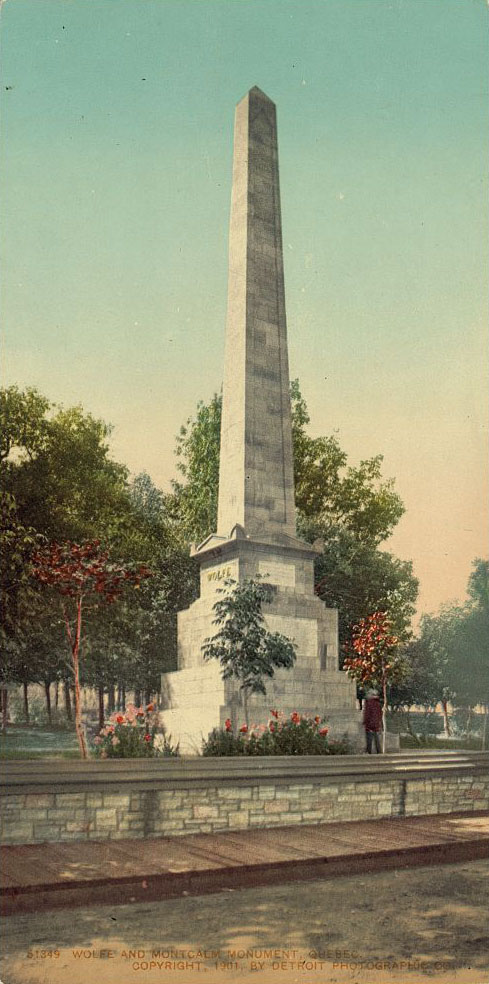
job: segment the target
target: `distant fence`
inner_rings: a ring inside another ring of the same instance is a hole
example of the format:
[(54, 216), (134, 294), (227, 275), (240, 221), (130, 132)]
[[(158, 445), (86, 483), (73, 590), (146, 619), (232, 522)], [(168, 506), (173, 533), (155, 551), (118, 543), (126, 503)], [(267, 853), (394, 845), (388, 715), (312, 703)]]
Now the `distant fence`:
[(29, 761), (6, 761), (1, 781), (1, 840), (7, 844), (177, 836), (199, 833), (430, 814), (485, 810), (489, 809), (489, 752), (419, 752), (382, 756), (203, 758), (149, 760)]

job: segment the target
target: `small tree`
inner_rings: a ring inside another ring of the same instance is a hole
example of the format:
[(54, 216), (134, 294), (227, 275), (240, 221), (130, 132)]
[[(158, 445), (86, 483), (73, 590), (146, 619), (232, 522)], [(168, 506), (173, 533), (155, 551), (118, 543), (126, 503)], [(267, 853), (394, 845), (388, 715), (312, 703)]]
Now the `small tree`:
[(276, 668), (292, 668), (296, 658), (296, 647), (294, 643), (279, 633), (272, 633), (267, 630), (261, 604), (272, 601), (272, 586), (250, 578), (241, 583), (228, 578), (224, 582), (224, 587), (217, 590), (224, 595), (213, 606), (215, 617), (212, 623), (220, 627), (216, 635), (206, 640), (202, 649), (204, 659), (218, 659), (221, 665), (223, 679), (235, 678), (239, 680), (243, 698), (246, 725), (249, 726), (247, 700), (250, 693), (266, 694), (264, 677), (272, 678)]
[(60, 595), (64, 625), (70, 648), (74, 681), (75, 711), (75, 726), (82, 759), (89, 757), (81, 716), (79, 659), (83, 617), (89, 600), (95, 608), (104, 603), (112, 603), (120, 596), (125, 586), (130, 584), (137, 589), (142, 579), (151, 575), (149, 569), (144, 564), (134, 569), (110, 562), (108, 552), (102, 548), (99, 539), (81, 545), (69, 542), (62, 544), (53, 543), (33, 555), (33, 576), (46, 587), (50, 586)]
[(354, 629), (351, 641), (348, 648), (348, 654), (343, 667), (351, 678), (363, 685), (374, 685), (381, 688), (383, 697), (382, 715), (383, 721), (383, 751), (385, 752), (386, 733), (387, 695), (388, 684), (403, 676), (404, 664), (399, 654), (399, 639), (392, 634), (391, 624), (385, 612), (375, 612), (360, 621)]

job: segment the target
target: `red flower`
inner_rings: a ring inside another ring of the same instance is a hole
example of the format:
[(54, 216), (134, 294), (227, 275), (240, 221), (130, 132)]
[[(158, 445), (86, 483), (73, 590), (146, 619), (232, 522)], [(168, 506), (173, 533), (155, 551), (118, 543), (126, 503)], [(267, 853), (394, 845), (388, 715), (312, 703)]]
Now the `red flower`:
[(315, 716), (314, 721), (317, 724), (315, 725), (319, 725), (321, 718), (319, 716)]
[(151, 740), (151, 736), (149, 734), (145, 734), (144, 737), (144, 741), (146, 742), (150, 742)]
[(325, 728), (320, 729), (319, 733), (322, 737), (323, 736), (327, 735), (329, 730), (328, 727), (323, 727)]
[(120, 714), (119, 713), (116, 717), (116, 721), (118, 724), (122, 724), (124, 720), (124, 716)]
[(269, 729), (271, 733), (275, 732), (275, 726), (274, 722), (271, 721), (269, 724)]
[(226, 719), (224, 726), (226, 731), (226, 732), (230, 732), (232, 729), (232, 723), (230, 718)]
[(291, 721), (295, 724), (299, 724), (301, 720), (301, 717), (296, 710), (291, 715)]
[(240, 733), (247, 733), (248, 731), (248, 726), (245, 724), (244, 724), (239, 728)]
[(152, 712), (154, 709), (154, 705), (153, 703), (149, 703), (147, 706), (146, 711), (148, 712)]
[(279, 712), (277, 710), (271, 709), (270, 713), (276, 718), (278, 718), (278, 714)]

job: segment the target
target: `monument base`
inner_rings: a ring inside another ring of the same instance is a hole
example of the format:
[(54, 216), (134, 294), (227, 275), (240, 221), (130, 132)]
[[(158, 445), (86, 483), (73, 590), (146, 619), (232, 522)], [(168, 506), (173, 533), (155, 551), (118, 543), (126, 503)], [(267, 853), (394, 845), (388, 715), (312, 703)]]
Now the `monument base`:
[(262, 607), (267, 627), (271, 632), (279, 632), (296, 643), (297, 658), (292, 670), (277, 670), (273, 678), (264, 680), (267, 695), (251, 694), (248, 698), (248, 717), (250, 725), (268, 724), (271, 708), (289, 715), (294, 711), (311, 716), (319, 715), (325, 719), (333, 739), (347, 735), (356, 751), (363, 746), (361, 715), (357, 709), (355, 684), (338, 667), (338, 643), (337, 610), (327, 609), (314, 592), (313, 561), (316, 550), (307, 543), (286, 535), (269, 537), (248, 536), (237, 526), (230, 539), (212, 537), (195, 553), (201, 564), (201, 596), (188, 609), (178, 613), (178, 670), (162, 675), (163, 708), (161, 722), (174, 742), (180, 742), (180, 751), (185, 754), (198, 754), (202, 748), (202, 742), (213, 728), (222, 727), (228, 717), (238, 726), (244, 723), (244, 709), (238, 681), (222, 679), (218, 660), (204, 661), (201, 652), (204, 641), (216, 633), (213, 606), (219, 597), (218, 590), (229, 577), (238, 582), (258, 576), (273, 587), (273, 600)]

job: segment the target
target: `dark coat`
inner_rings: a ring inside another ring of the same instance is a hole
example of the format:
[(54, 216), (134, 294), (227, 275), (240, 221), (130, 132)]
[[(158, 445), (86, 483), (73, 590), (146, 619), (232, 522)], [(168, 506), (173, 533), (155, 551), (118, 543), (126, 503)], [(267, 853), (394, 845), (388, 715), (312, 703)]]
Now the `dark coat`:
[(363, 724), (366, 731), (373, 731), (377, 732), (382, 730), (382, 708), (378, 697), (373, 697), (366, 700), (364, 706)]

